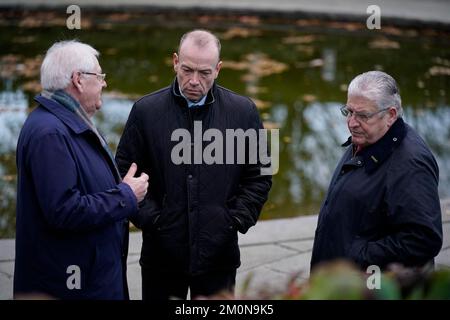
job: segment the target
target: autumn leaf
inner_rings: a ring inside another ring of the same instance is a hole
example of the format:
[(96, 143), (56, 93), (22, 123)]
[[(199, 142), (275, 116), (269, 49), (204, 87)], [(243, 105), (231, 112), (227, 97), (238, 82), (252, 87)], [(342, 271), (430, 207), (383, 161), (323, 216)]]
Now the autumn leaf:
[(220, 37), (224, 39), (224, 40), (228, 40), (234, 38), (245, 38), (257, 36), (261, 35), (261, 31), (260, 30), (256, 30), (245, 28), (238, 27), (234, 27), (229, 29)]
[(313, 42), (316, 40), (316, 36), (312, 35), (308, 35), (306, 36), (294, 36), (286, 37), (282, 39), (282, 43), (287, 44), (303, 44), (308, 43), (308, 44)]
[(374, 49), (398, 49), (400, 48), (400, 44), (398, 42), (390, 40), (386, 38), (379, 38), (374, 40), (369, 43), (369, 48)]

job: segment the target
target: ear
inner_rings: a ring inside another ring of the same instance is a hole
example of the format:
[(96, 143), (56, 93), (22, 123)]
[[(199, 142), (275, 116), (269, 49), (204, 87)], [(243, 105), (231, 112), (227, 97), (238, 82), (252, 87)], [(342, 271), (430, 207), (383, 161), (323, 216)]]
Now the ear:
[(219, 61), (216, 67), (215, 72), (215, 78), (216, 80), (218, 76), (221, 69), (222, 63), (222, 61)]
[(173, 53), (173, 67), (175, 72), (177, 72), (179, 63), (179, 58), (177, 54), (178, 53)]
[(74, 89), (78, 91), (79, 92), (83, 92), (83, 86), (81, 82), (81, 74), (78, 72), (73, 72), (72, 75), (71, 79)]
[(388, 125), (390, 126), (397, 120), (398, 114), (397, 109), (394, 107), (390, 107), (390, 109), (388, 111)]

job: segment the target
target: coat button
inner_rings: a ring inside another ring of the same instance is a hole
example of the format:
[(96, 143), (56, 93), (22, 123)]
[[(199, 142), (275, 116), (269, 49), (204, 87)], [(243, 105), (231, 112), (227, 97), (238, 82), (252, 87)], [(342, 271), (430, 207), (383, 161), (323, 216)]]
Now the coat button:
[(357, 164), (360, 165), (361, 165), (362, 162), (361, 161), (357, 161)]
[(396, 136), (395, 138), (394, 136), (393, 141), (396, 142), (397, 140)]
[(126, 205), (125, 201), (121, 200), (119, 203), (121, 207), (126, 207)]
[(192, 175), (188, 175), (188, 179), (190, 180), (194, 177)]

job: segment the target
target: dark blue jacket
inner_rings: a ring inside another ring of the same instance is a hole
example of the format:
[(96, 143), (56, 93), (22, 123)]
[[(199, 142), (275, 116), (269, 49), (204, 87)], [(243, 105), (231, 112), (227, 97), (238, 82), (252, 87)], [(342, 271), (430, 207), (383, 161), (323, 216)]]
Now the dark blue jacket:
[[(101, 145), (97, 137), (79, 117), (54, 101), (39, 96), (35, 98), (40, 104), (29, 116), (21, 131), (17, 148), (18, 187), (17, 196), (16, 243), (16, 254), (14, 280), (14, 294), (33, 293), (43, 293), (57, 298), (68, 299), (123, 299), (128, 296), (124, 270), (128, 237), (128, 218), (137, 213), (137, 201), (130, 187), (117, 179), (113, 173), (113, 164)], [(79, 274), (80, 288), (68, 289), (77, 283), (72, 276)], [(72, 265), (79, 269), (79, 273), (72, 271)]]
[[(442, 245), (442, 226), (440, 204), (438, 193), (438, 166), (432, 154), (424, 142), (416, 132), (399, 118), (384, 136), (374, 144), (365, 148), (355, 156), (352, 155), (352, 146), (348, 147), (335, 171), (325, 200), (320, 211), (311, 260), (312, 267), (319, 263), (339, 258), (348, 258), (364, 269), (371, 264), (384, 268), (390, 263), (397, 262), (409, 266), (421, 266), (433, 259), (439, 252)], [(345, 146), (351, 144), (349, 139)]]
[[(199, 164), (175, 164), (170, 155), (179, 141), (172, 141), (172, 132), (181, 128), (188, 130), (194, 138), (194, 121), (202, 121), (202, 135), (208, 129), (217, 129), (225, 138), (227, 129), (261, 129), (262, 125), (256, 107), (250, 99), (236, 94), (215, 84), (208, 93), (204, 107), (188, 108), (186, 101), (180, 94), (176, 80), (171, 86), (145, 96), (136, 102), (131, 112), (118, 147), (116, 158), (122, 175), (126, 174), (126, 168), (133, 162), (151, 177), (150, 189), (140, 207), (140, 221), (134, 221), (143, 231), (143, 245), (140, 262), (142, 266), (197, 275), (220, 269), (236, 269), (240, 264), (240, 256), (237, 231), (244, 233), (256, 223), (271, 186), (271, 175), (261, 175), (262, 163), (236, 164), (236, 158), (232, 164), (207, 164), (203, 161)], [(250, 152), (247, 142), (246, 155)], [(201, 147), (209, 145), (206, 141)]]

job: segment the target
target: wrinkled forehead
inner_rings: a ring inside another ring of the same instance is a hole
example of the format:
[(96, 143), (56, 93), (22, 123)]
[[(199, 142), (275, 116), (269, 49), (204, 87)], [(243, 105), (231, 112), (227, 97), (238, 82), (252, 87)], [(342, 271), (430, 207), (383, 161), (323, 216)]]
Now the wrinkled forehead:
[(213, 41), (209, 41), (209, 42), (201, 46), (197, 45), (194, 41), (190, 39), (186, 39), (182, 44), (179, 50), (179, 57), (181, 63), (189, 61), (195, 64), (201, 64), (213, 66), (215, 67), (219, 61), (219, 52), (217, 46)]

